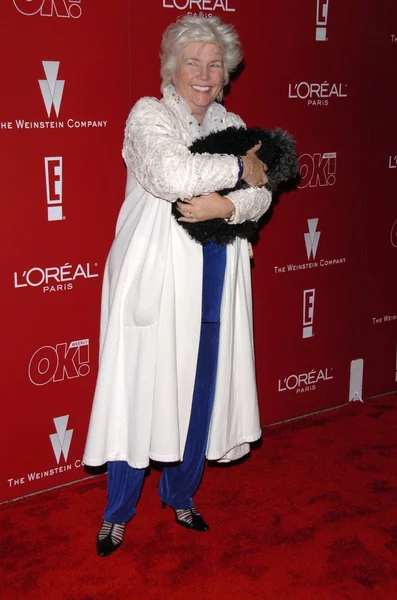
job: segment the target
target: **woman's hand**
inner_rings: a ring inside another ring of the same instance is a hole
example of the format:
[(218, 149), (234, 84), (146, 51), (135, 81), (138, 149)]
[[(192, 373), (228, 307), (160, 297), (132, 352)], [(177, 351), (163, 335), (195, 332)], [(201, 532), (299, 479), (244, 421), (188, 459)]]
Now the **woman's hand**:
[(219, 218), (228, 218), (234, 210), (234, 203), (228, 198), (222, 196), (216, 192), (214, 192), (209, 194), (191, 198), (193, 199), (186, 199), (184, 202), (178, 201), (177, 206), (182, 215), (178, 220), (193, 223)]
[(268, 182), (266, 172), (268, 168), (266, 164), (261, 161), (256, 155), (261, 146), (261, 142), (260, 142), (248, 151), (245, 157), (242, 157), (244, 168), (242, 176), (242, 179), (252, 187), (261, 187)]

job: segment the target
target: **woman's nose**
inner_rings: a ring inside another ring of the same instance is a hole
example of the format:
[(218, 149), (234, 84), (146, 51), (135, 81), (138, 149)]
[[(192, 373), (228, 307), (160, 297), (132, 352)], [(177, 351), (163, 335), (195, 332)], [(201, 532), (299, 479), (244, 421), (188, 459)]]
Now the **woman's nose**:
[(208, 80), (210, 77), (210, 72), (209, 68), (205, 66), (201, 66), (200, 73), (200, 78), (203, 80)]

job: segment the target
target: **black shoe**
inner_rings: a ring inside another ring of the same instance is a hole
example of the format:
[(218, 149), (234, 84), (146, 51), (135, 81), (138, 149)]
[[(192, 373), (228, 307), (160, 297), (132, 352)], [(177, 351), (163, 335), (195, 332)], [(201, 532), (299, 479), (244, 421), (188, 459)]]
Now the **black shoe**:
[(98, 555), (102, 557), (106, 557), (118, 549), (122, 543), (124, 538), (125, 523), (121, 524), (114, 524), (104, 521), (103, 522), (97, 536), (96, 546)]
[(193, 507), (188, 509), (175, 509), (175, 517), (176, 523), (186, 528), (196, 531), (200, 532), (204, 532), (209, 530), (209, 526), (204, 520), (200, 513)]

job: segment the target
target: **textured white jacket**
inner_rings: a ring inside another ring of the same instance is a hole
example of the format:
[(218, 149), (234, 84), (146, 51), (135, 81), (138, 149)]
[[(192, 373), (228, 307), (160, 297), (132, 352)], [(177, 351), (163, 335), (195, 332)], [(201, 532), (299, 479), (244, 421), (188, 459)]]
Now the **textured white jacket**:
[[(187, 148), (195, 139), (210, 132), (244, 124), (238, 116), (228, 112), (216, 102), (208, 111), (202, 126), (193, 118), (185, 102), (168, 85), (161, 100), (143, 97), (131, 110), (126, 126), (123, 154), (128, 170), (126, 197), (119, 214), (115, 239), (108, 257), (104, 275), (101, 317), (100, 364), (84, 458), (86, 465), (97, 465), (113, 460), (124, 460), (136, 468), (146, 468), (150, 458), (165, 462), (182, 460), (188, 429), (197, 361), (201, 321), (202, 266), (202, 247), (190, 239), (184, 229), (177, 224), (171, 214), (171, 202), (234, 186), (238, 176), (237, 158), (226, 155), (192, 155)], [(238, 459), (249, 451), (249, 443), (258, 439), (261, 434), (258, 411), (255, 378), (250, 267), (247, 241), (238, 239), (227, 247), (227, 262), (222, 300), (219, 357), (215, 397), (207, 448), (207, 458), (222, 461)], [(236, 207), (236, 222), (259, 219), (270, 205), (271, 195), (265, 188), (251, 188), (228, 194)]]

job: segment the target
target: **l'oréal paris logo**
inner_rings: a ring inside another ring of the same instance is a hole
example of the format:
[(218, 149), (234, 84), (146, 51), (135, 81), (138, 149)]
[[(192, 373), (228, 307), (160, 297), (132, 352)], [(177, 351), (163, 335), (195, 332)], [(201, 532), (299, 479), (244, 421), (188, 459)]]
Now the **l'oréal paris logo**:
[(14, 5), (21, 14), (28, 16), (38, 15), (42, 17), (52, 17), (77, 19), (81, 17), (82, 13), (81, 0), (13, 0)]
[(314, 369), (307, 373), (293, 374), (283, 379), (278, 381), (278, 392), (292, 391), (299, 394), (316, 390), (320, 382), (328, 382), (334, 378), (332, 373), (333, 369), (326, 368), (324, 369), (316, 370)]
[(85, 263), (74, 265), (67, 263), (63, 266), (43, 267), (32, 267), (21, 272), (14, 272), (14, 288), (26, 288), (30, 287), (42, 289), (43, 293), (59, 292), (73, 289), (74, 283), (78, 278), (87, 279), (97, 278), (100, 275), (94, 271), (98, 264)]
[(397, 248), (397, 219), (393, 224), (391, 229), (390, 238), (391, 243), (393, 247)]
[(162, 4), (164, 8), (171, 8), (183, 11), (187, 10), (192, 11), (200, 11), (207, 12), (214, 11), (218, 9), (227, 12), (234, 12), (237, 10), (232, 7), (232, 0), (163, 0)]
[(289, 84), (288, 91), (288, 97), (291, 99), (296, 99), (306, 101), (308, 106), (328, 106), (330, 101), (333, 99), (340, 99), (347, 98), (347, 84), (339, 83), (330, 83), (326, 81), (322, 83), (316, 83), (302, 82), (293, 84)]
[(389, 169), (397, 169), (397, 155), (391, 156), (393, 155), (389, 156)]

